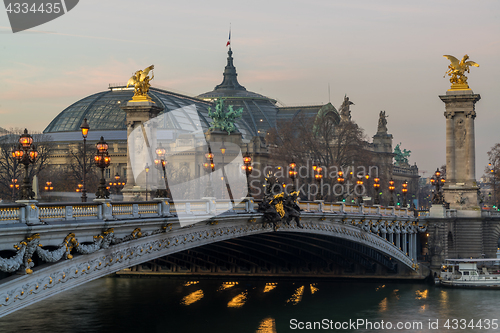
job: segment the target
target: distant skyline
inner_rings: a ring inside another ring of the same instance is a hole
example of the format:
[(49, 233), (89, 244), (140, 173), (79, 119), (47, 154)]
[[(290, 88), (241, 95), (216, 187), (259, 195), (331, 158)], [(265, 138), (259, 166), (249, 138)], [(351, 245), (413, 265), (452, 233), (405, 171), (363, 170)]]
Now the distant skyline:
[(500, 140), (497, 94), (500, 74), (500, 3), (496, 1), (421, 1), (417, 2), (385, 1), (354, 1), (348, 2), (308, 0), (235, 2), (231, 1), (195, 1), (171, 3), (157, 0), (142, 2), (127, 0), (84, 0), (62, 17), (30, 30), (12, 34), (5, 9), (0, 9), (0, 128), (24, 127), (41, 132), (57, 114), (73, 103), (91, 94), (106, 90), (109, 83), (125, 83), (134, 71), (155, 64), (153, 85), (194, 96), (211, 90), (222, 81), (222, 72), (226, 63), (229, 24), (232, 28), (231, 44), (239, 82), (248, 90), (274, 98), (289, 106), (327, 103), (330, 89), (331, 102), (338, 109), (346, 93), (355, 105), (351, 106), (353, 120), (361, 126), (370, 141), (376, 132), (379, 112), (384, 109), (388, 115), (388, 131), (394, 136), (393, 147), (401, 142), (401, 148), (411, 150), (410, 163), (416, 163), (427, 178), (438, 167), (445, 164), (445, 130), (444, 105), (439, 98), (450, 86), (448, 78), (443, 78), (449, 62), (443, 55), (450, 54), (460, 58), (466, 53), (481, 66), (472, 69), (468, 76), (471, 89), (483, 97), (476, 105), (476, 179), (480, 178), (488, 162), (486, 152)]

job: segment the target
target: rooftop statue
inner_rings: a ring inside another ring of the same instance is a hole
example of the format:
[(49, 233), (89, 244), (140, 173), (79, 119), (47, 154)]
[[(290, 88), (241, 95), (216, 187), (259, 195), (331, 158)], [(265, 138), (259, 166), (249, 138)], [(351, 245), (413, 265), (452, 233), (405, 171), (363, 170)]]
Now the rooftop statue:
[(387, 122), (386, 118), (389, 116), (386, 116), (385, 111), (380, 111), (379, 116), (378, 126), (377, 133), (387, 133)]
[(127, 89), (130, 85), (134, 85), (134, 95), (131, 101), (138, 101), (136, 102), (145, 101), (152, 101), (148, 94), (147, 94), (151, 85), (149, 82), (155, 77), (153, 72), (151, 78), (147, 74), (154, 69), (154, 64), (142, 70), (136, 71), (134, 75), (128, 80), (127, 85)]
[(479, 65), (473, 61), (466, 61), (470, 58), (466, 53), (460, 62), (455, 56), (447, 55), (443, 55), (452, 63), (448, 66), (448, 70), (443, 77), (447, 75), (451, 77), (450, 81), (452, 85), (450, 90), (466, 90), (470, 89), (467, 83), (467, 78), (464, 73), (470, 73), (470, 66), (479, 67)]
[(240, 118), (243, 112), (243, 108), (241, 108), (234, 110), (232, 105), (229, 105), (225, 111), (224, 108), (224, 99), (221, 98), (216, 100), (215, 112), (210, 107), (208, 110), (208, 114), (212, 120), (211, 126), (208, 130), (214, 130), (225, 131), (229, 134), (233, 132), (238, 131), (235, 125), (235, 121)]
[(350, 105), (354, 105), (354, 103), (348, 100), (350, 99), (345, 94), (344, 100), (342, 104), (339, 109), (340, 113), (341, 121), (349, 121), (351, 120), (351, 116)]
[(402, 152), (400, 147), (401, 143), (400, 143), (398, 144), (397, 144), (394, 150), (395, 157), (394, 155), (394, 157), (396, 166), (407, 166), (409, 165), (409, 161), (408, 158), (410, 155), (411, 151), (404, 149)]

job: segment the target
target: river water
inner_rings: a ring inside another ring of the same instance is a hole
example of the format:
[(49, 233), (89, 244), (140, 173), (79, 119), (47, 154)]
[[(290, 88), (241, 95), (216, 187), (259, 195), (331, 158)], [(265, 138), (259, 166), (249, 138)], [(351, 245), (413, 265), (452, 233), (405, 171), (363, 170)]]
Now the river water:
[(500, 290), (475, 290), (445, 289), (424, 284), (364, 282), (348, 282), (252, 280), (207, 280), (148, 278), (108, 278), (100, 279), (62, 293), (18, 311), (0, 319), (0, 332), (154, 332), (171, 333), (212, 332), (216, 333), (329, 332), (500, 332), (499, 324), (500, 314)]

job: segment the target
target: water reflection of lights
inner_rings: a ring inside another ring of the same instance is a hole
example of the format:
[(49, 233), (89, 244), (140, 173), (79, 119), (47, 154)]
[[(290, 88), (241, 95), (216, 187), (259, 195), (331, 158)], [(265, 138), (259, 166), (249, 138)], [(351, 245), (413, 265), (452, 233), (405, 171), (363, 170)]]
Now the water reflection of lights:
[(277, 287), (277, 283), (266, 283), (265, 287), (263, 292), (266, 293), (276, 288)]
[(376, 291), (380, 291), (378, 290), (385, 288), (385, 285), (383, 285), (378, 287), (377, 286)]
[(424, 305), (420, 307), (420, 312), (424, 312), (426, 308), (426, 307), (425, 303)]
[(447, 307), (448, 305), (448, 292), (443, 290), (442, 290), (440, 294), (440, 301), (443, 305)]
[(398, 294), (399, 289), (394, 289), (393, 292), (393, 297), (394, 295), (396, 299), (399, 300), (400, 298), (400, 296)]
[(275, 320), (272, 318), (264, 318), (260, 323), (259, 327), (256, 332), (257, 333), (274, 333), (278, 332), (276, 330)]
[(237, 283), (239, 282), (225, 282), (219, 287), (218, 291), (220, 291), (228, 289), (233, 287), (239, 284)]
[(300, 286), (302, 287), (299, 287), (291, 297), (291, 298), (287, 300), (287, 303), (291, 303), (294, 305), (298, 304), (302, 299), (303, 294), (305, 289), (304, 286)]
[(379, 304), (379, 311), (382, 312), (386, 311), (387, 309), (388, 300), (387, 297), (383, 299)]
[(428, 290), (420, 291), (418, 290), (415, 292), (416, 296), (415, 298), (418, 299), (426, 299), (428, 296)]
[(316, 284), (310, 284), (311, 295), (312, 294), (316, 293), (315, 292), (319, 290), (320, 289), (316, 287)]
[(248, 292), (245, 291), (236, 296), (228, 303), (228, 307), (233, 308), (239, 308), (243, 306), (247, 300)]
[(189, 285), (194, 285), (199, 283), (199, 281), (189, 281), (185, 283), (184, 282), (184, 287), (191, 286)]
[(189, 306), (190, 305), (198, 301), (204, 297), (204, 294), (202, 290), (200, 289), (184, 297), (181, 301), (181, 305)]

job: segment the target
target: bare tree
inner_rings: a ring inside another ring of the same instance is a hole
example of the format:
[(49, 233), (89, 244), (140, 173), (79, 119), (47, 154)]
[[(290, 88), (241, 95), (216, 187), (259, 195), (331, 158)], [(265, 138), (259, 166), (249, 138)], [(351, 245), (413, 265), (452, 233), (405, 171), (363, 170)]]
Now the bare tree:
[[(297, 166), (311, 168), (314, 162), (323, 168), (323, 184), (328, 184), (331, 190), (336, 183), (337, 172), (342, 170), (345, 176), (351, 177), (350, 182), (355, 181), (361, 166), (365, 171), (363, 175), (369, 172), (369, 167), (372, 163), (372, 153), (368, 148), (368, 144), (361, 128), (355, 122), (348, 120), (338, 122), (334, 116), (328, 113), (324, 115), (319, 115), (315, 118), (307, 118), (300, 116), (291, 121), (282, 122), (277, 129), (271, 130), (266, 139), (272, 147), (273, 161), (275, 165), (286, 167), (293, 159)], [(307, 176), (300, 175), (301, 181), (310, 184), (314, 182), (314, 174), (307, 172)], [(333, 200), (335, 196), (330, 193), (326, 200)]]

